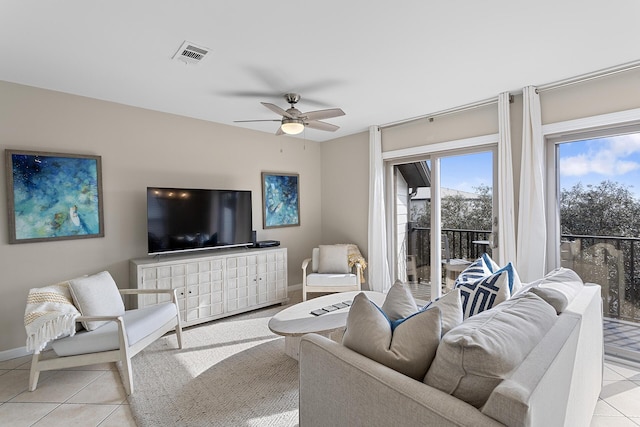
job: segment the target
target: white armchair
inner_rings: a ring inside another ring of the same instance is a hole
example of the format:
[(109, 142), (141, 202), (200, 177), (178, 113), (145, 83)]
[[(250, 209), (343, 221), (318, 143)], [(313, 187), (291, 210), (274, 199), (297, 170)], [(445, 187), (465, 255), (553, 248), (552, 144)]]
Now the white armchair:
[[(303, 301), (306, 301), (308, 293), (357, 291), (361, 290), (362, 274), (364, 261), (360, 255), (355, 245), (322, 245), (312, 250), (312, 257), (304, 260), (302, 264), (303, 276)], [(354, 258), (352, 252), (352, 261), (349, 260), (349, 250), (354, 247), (358, 255)]]
[[(128, 396), (134, 392), (131, 359), (139, 352), (169, 331), (175, 330), (178, 346), (182, 349), (181, 322), (176, 294), (174, 289), (151, 290), (143, 289), (118, 289), (108, 272), (92, 275), (44, 288), (30, 290), (24, 319), (28, 334), (27, 347), (34, 349), (29, 380), (29, 391), (35, 391), (40, 372), (101, 363), (118, 362), (124, 388)], [(138, 294), (142, 293), (164, 293), (170, 295), (170, 301), (141, 309), (125, 310), (120, 295)], [(78, 297), (71, 289), (75, 282), (92, 282), (90, 287), (86, 287)], [(45, 336), (54, 324), (58, 329), (62, 323), (66, 325), (52, 336)], [(82, 322), (86, 329), (75, 332), (75, 322)], [(42, 357), (41, 350), (47, 350), (47, 357)], [(50, 319), (42, 322), (43, 317)]]

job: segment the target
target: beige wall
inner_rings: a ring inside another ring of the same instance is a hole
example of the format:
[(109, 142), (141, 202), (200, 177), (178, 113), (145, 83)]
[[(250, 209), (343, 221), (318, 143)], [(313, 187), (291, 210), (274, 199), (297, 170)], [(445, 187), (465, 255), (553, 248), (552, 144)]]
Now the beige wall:
[(326, 244), (339, 243), (356, 243), (363, 255), (367, 260), (368, 224), (368, 216), (369, 136), (368, 132), (364, 132), (322, 143), (322, 243)]
[[(259, 240), (278, 239), (288, 250), (289, 285), (301, 284), (301, 261), (321, 239), (321, 144), (288, 137), (283, 137), (61, 93), (8, 83), (0, 81), (0, 148), (100, 155), (102, 159), (105, 231), (105, 238), (8, 245), (5, 173), (0, 177), (0, 258), (2, 265), (0, 309), (0, 352), (25, 346), (23, 318), (28, 289), (107, 269), (121, 287), (128, 287), (128, 260), (146, 255), (146, 186), (169, 186), (252, 190), (253, 199), (253, 224)], [(300, 174), (301, 210), (301, 227), (262, 230), (260, 171), (296, 172)], [(368, 179), (358, 169), (358, 181)], [(331, 237), (340, 240), (334, 231)]]
[(412, 122), (392, 127), (382, 129), (382, 151), (384, 152), (419, 146), (480, 136), (498, 133), (498, 112), (497, 103), (452, 114), (448, 114), (434, 117), (432, 122), (428, 119), (422, 119)]

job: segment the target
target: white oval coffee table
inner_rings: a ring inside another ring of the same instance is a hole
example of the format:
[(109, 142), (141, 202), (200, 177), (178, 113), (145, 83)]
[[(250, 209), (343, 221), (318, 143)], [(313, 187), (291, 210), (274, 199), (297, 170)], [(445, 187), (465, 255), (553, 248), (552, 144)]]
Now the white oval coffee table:
[(310, 312), (346, 301), (352, 301), (359, 292), (364, 292), (370, 300), (380, 306), (384, 303), (386, 294), (373, 291), (352, 291), (348, 292), (336, 293), (311, 299), (294, 305), (278, 313), (269, 320), (268, 327), (274, 333), (285, 337), (285, 353), (298, 361), (300, 337), (308, 333), (317, 333), (332, 338), (333, 333), (342, 333), (345, 328), (349, 307), (339, 309), (316, 316)]

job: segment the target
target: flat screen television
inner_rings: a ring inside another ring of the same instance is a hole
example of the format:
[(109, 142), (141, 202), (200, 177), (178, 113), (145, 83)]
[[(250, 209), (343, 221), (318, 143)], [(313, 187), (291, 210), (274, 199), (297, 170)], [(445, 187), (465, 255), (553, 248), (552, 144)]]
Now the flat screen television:
[(204, 250), (209, 249), (252, 245), (252, 206), (251, 191), (147, 187), (147, 211), (148, 255), (166, 253)]

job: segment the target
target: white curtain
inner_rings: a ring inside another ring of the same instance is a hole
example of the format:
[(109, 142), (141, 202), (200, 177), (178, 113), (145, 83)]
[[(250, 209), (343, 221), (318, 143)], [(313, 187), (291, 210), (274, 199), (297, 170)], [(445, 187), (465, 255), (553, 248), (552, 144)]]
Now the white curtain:
[(540, 100), (535, 87), (529, 86), (523, 89), (523, 132), (518, 222), (517, 259), (516, 268), (523, 282), (529, 282), (540, 278), (545, 274), (546, 264), (547, 231), (546, 224), (544, 188), (544, 143), (541, 126)]
[(391, 286), (390, 272), (387, 253), (387, 236), (386, 227), (384, 181), (384, 164), (382, 158), (381, 133), (378, 126), (371, 126), (369, 142), (370, 163), (369, 172), (370, 176), (369, 183), (369, 210), (368, 233), (368, 279), (369, 289), (373, 291), (386, 292)]
[(496, 261), (502, 266), (510, 262), (516, 263), (516, 245), (513, 178), (512, 156), (510, 131), (510, 93), (500, 93), (498, 99), (499, 121), (498, 166), (498, 210), (497, 215), (498, 223), (493, 225), (493, 244), (497, 249), (498, 256)]

